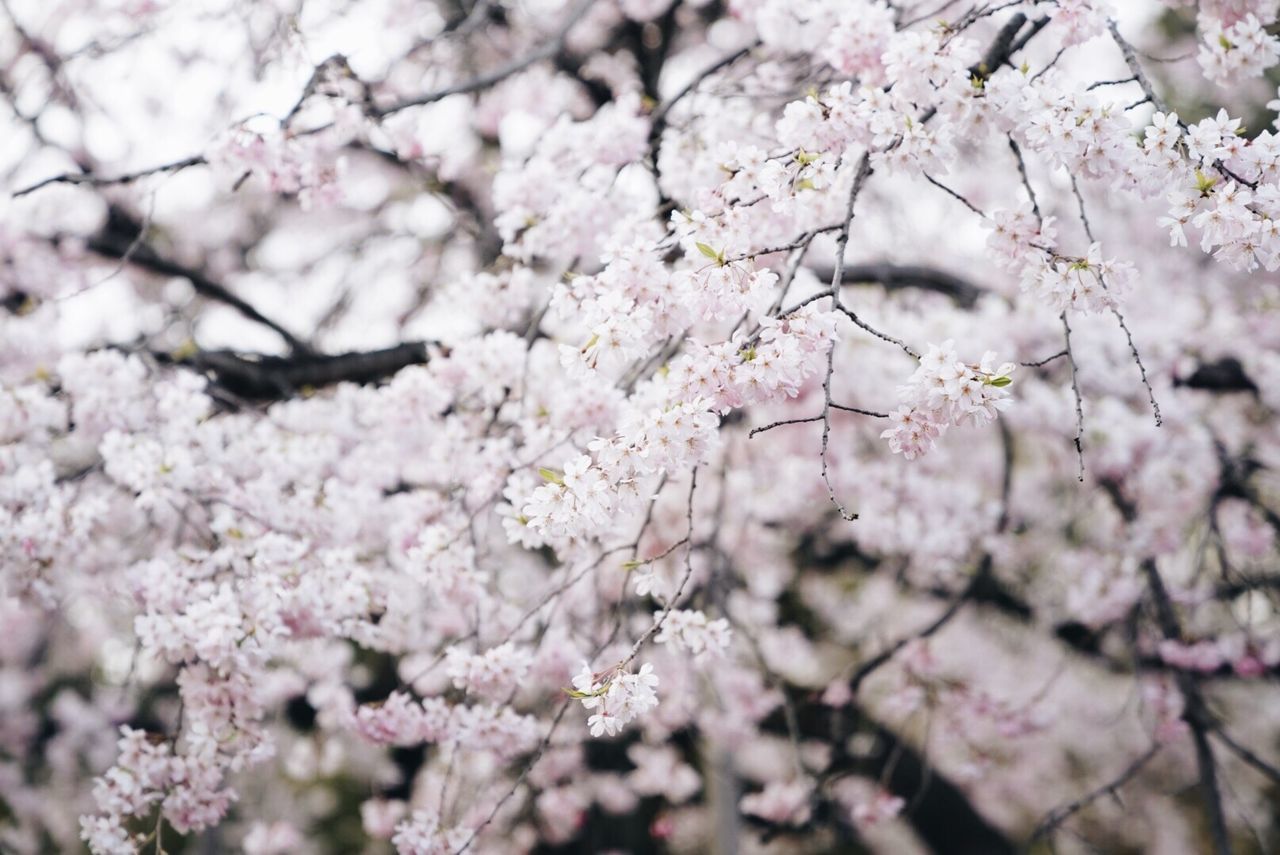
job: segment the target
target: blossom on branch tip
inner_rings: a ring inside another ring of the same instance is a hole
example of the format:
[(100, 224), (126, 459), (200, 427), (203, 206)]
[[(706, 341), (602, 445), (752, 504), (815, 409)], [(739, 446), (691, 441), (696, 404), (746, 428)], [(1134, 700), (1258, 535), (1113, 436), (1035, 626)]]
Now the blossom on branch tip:
[(934, 447), (934, 441), (951, 427), (968, 422), (984, 424), (995, 419), (1000, 411), (1011, 404), (1008, 390), (1016, 366), (1011, 363), (995, 364), (996, 355), (988, 350), (978, 365), (967, 364), (957, 358), (952, 339), (938, 345), (930, 345), (918, 368), (898, 391), (902, 405), (889, 416), (896, 425), (882, 432), (881, 437), (888, 440), (891, 449), (911, 460), (926, 453)]

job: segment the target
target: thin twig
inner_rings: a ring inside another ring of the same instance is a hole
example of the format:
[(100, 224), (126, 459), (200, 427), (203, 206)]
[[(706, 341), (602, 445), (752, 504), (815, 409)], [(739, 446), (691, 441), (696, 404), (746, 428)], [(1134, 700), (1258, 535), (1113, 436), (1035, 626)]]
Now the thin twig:
[[(1146, 368), (1124, 316), (1112, 298), (1109, 302), (1109, 308), (1125, 335), (1132, 355), (1139, 369), (1142, 382), (1147, 393), (1157, 428), (1162, 426), (1163, 421), (1160, 409), (1147, 373)], [(1094, 233), (1087, 212), (1085, 201), (1079, 187), (1076, 177), (1072, 174), (1071, 179), (1073, 192), (1077, 201), (1083, 226), (1090, 243), (1095, 243)], [(1104, 290), (1109, 293), (1110, 289), (1103, 275), (1099, 273), (1098, 280)]]
[(863, 321), (857, 314), (842, 304), (835, 307), (846, 316), (856, 325), (879, 339), (897, 346), (913, 358), (918, 360), (922, 357), (917, 350), (902, 340), (885, 333)]
[(1120, 33), (1116, 19), (1110, 19), (1107, 24), (1113, 39), (1119, 48), (1129, 69), (1132, 73), (1134, 82), (1137, 82), (1146, 96), (1160, 113), (1169, 113), (1168, 105), (1157, 93), (1146, 74), (1134, 48)]
[(628, 655), (612, 670), (619, 671), (634, 661), (647, 641), (659, 632), (682, 595), (693, 574), (692, 556), (693, 550), (694, 508), (694, 500), (697, 487), (697, 478), (698, 470), (696, 466), (692, 472), (687, 509), (687, 531), (683, 542), (685, 546), (685, 572), (675, 592), (667, 601), (662, 612), (646, 632), (637, 639)]
[(1067, 350), (1065, 349), (1041, 360), (1032, 362), (1021, 362), (1018, 364), (1024, 367), (1035, 368), (1042, 367), (1058, 359), (1069, 355)]
[(457, 94), (466, 94), (486, 89), (527, 68), (540, 61), (550, 58), (562, 49), (569, 33), (591, 7), (595, 0), (581, 0), (552, 37), (525, 55), (490, 72), (422, 95), (402, 100), (382, 108), (375, 108), (370, 112), (380, 119), (408, 108), (427, 105)]
[[(835, 269), (827, 294), (833, 309), (843, 310), (856, 321), (856, 315), (846, 309), (841, 302), (840, 291), (843, 275), (845, 253), (848, 245), (856, 201), (871, 172), (869, 152), (864, 152), (857, 165), (845, 211), (844, 221), (836, 241), (835, 260)], [(821, 475), (830, 499), (842, 518), (848, 521), (856, 520), (858, 515), (847, 510), (837, 497), (829, 475), (828, 451), (830, 438), (832, 399), (831, 389), (833, 376), (836, 341), (834, 336), (828, 346), (827, 367), (823, 384), (824, 404), (821, 418), (823, 425), (820, 456), (821, 462)]]
[(774, 422), (760, 427), (754, 428), (748, 433), (748, 438), (754, 438), (756, 435), (770, 431), (780, 427), (799, 424), (815, 423), (824, 420), (822, 415), (809, 417), (783, 420)]
[(101, 176), (90, 173), (65, 173), (49, 177), (13, 193), (14, 198), (25, 196), (51, 184), (60, 183), (98, 187), (133, 183), (143, 178), (164, 172), (177, 171), (188, 167), (205, 164), (207, 159), (202, 155), (193, 155), (182, 159), (152, 167), (114, 176)]
[(731, 65), (748, 54), (761, 44), (757, 40), (723, 57), (701, 71), (674, 95), (660, 104), (652, 113), (650, 139), (656, 141), (665, 127), (668, 114), (672, 108), (701, 84), (706, 78)]
[(1280, 784), (1280, 767), (1265, 760), (1255, 752), (1238, 742), (1225, 731), (1226, 730), (1219, 726), (1213, 729), (1213, 734), (1229, 749), (1249, 765), (1269, 778), (1276, 784)]
[(1068, 819), (1104, 796), (1116, 795), (1117, 791), (1130, 781), (1159, 753), (1163, 746), (1159, 743), (1155, 743), (1131, 763), (1117, 776), (1103, 785), (1078, 798), (1069, 804), (1059, 808), (1046, 815), (1036, 827), (1030, 839), (1034, 842), (1052, 834)]
[(512, 786), (508, 789), (481, 823), (473, 829), (470, 835), (458, 849), (452, 855), (461, 855), (469, 849), (479, 835), (494, 819), (505, 804), (514, 795), (548, 748), (556, 730), (572, 702), (571, 698), (562, 703), (547, 733), (527, 763), (523, 767)]
[(1026, 164), (1020, 148), (1012, 135), (1008, 135), (1009, 147), (1015, 156), (1019, 173), (1032, 205), (1034, 215), (1038, 222), (1042, 222), (1042, 215), (1036, 194), (1030, 181)]
[(975, 583), (979, 576), (975, 574), (974, 579), (950, 604), (937, 618), (921, 630), (901, 638), (882, 651), (865, 662), (853, 673), (848, 684), (851, 691), (856, 694), (863, 682), (872, 674), (891, 660), (895, 655), (912, 642), (928, 638), (934, 635), (949, 623), (960, 611), (975, 589)]
[(833, 403), (831, 406), (832, 409), (859, 414), (875, 418), (889, 418), (890, 414), (841, 405)]
[(1079, 389), (1077, 365), (1072, 351), (1071, 338), (1071, 331), (1066, 311), (1061, 314), (1061, 322), (1064, 328), (1065, 340), (1065, 354), (1071, 369), (1071, 383), (1075, 401), (1076, 423), (1077, 430), (1074, 439), (1079, 468), (1078, 481), (1083, 482), (1085, 478), (1085, 467), (1083, 453), (1084, 431), (1084, 418), (1082, 397)]
[(928, 173), (923, 173), (923, 177), (931, 184), (940, 189), (964, 205), (971, 211), (976, 214), (985, 219), (987, 215), (979, 208), (972, 203), (961, 194), (932, 177)]
[[(808, 417), (782, 420), (752, 429), (748, 434), (748, 438), (753, 438), (757, 435), (785, 426), (800, 424), (816, 423), (824, 420), (822, 415)], [(831, 409), (858, 414), (875, 418), (890, 418), (889, 414), (831, 403)]]

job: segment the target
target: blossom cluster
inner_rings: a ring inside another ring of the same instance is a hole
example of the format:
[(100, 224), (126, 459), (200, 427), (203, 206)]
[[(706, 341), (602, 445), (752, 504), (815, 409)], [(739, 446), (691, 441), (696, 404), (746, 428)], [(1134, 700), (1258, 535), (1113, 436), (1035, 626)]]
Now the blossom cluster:
[(703, 611), (674, 609), (664, 615), (661, 611), (655, 614), (655, 621), (661, 623), (661, 627), (654, 639), (656, 643), (669, 643), (678, 649), (697, 657), (704, 655), (714, 656), (723, 655), (730, 643), (731, 629), (727, 619), (708, 620)]
[(1011, 363), (996, 364), (996, 354), (988, 351), (977, 365), (969, 364), (958, 359), (953, 340), (948, 340), (939, 345), (930, 345), (914, 374), (897, 390), (901, 405), (889, 415), (895, 426), (881, 433), (894, 453), (902, 453), (909, 461), (934, 449), (934, 441), (953, 426), (969, 423), (982, 424), (991, 421), (1011, 403), (1008, 391), (1015, 366)]
[(524, 853), (550, 848), (751, 849), (758, 830), (794, 850), (830, 849), (854, 828), (870, 847), (897, 852), (936, 815), (1018, 844), (1083, 794), (1105, 790), (1122, 756), (1163, 765), (1115, 784), (1151, 821), (1117, 823), (1102, 805), (1062, 823), (1099, 851), (1199, 844), (1184, 793), (1205, 791), (1191, 736), (1212, 744), (1229, 834), (1268, 833), (1266, 785), (1227, 756), (1262, 757), (1280, 729), (1265, 693), (1280, 667), (1276, 588), (1280, 298), (1266, 272), (1280, 269), (1280, 141), (1263, 108), (1280, 55), (1275, 0), (941, 2), (866, 0), (638, 0), (462, 4), (376, 0), (257, 5), (242, 14), (199, 3), (54, 1), (13, 5), (0, 36), (8, 203), (0, 217), (0, 851), (124, 853), (217, 846), (256, 855), (365, 845), (412, 853)]
[(1203, 33), (1198, 60), (1208, 78), (1223, 86), (1259, 76), (1280, 61), (1280, 38), (1268, 34), (1256, 15), (1250, 14), (1228, 27), (1213, 19)]
[(580, 700), (582, 707), (592, 712), (586, 723), (592, 737), (613, 736), (638, 717), (657, 707), (658, 701), (656, 690), (659, 680), (650, 663), (645, 663), (633, 672), (623, 667), (612, 669), (602, 675), (596, 675), (586, 663), (573, 679), (572, 696)]

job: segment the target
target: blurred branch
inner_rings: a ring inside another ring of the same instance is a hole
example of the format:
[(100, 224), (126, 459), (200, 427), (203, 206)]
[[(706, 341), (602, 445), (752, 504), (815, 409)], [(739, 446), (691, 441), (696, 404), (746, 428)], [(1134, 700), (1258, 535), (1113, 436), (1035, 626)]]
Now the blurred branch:
[[(902, 265), (884, 262), (845, 266), (841, 282), (846, 286), (863, 283), (878, 284), (890, 291), (911, 288), (935, 292), (951, 298), (961, 308), (972, 308), (985, 290), (959, 277), (938, 268), (919, 265)], [(818, 277), (824, 280), (829, 278), (826, 270), (815, 270)]]
[(1247, 392), (1256, 395), (1259, 391), (1255, 382), (1248, 376), (1239, 360), (1233, 357), (1225, 357), (1213, 362), (1201, 363), (1189, 377), (1175, 379), (1174, 385), (1200, 390), (1218, 393)]
[(178, 160), (145, 169), (113, 176), (100, 176), (93, 173), (64, 173), (46, 178), (13, 193), (14, 198), (22, 197), (51, 184), (60, 183), (98, 187), (128, 184), (149, 176), (165, 172), (178, 171), (185, 168), (206, 163), (206, 158), (202, 155), (193, 155)]
[(410, 342), (379, 350), (331, 355), (301, 353), (286, 357), (244, 354), (227, 351), (202, 351), (190, 356), (170, 360), (208, 374), (221, 389), (245, 400), (282, 400), (312, 389), (348, 382), (361, 384), (375, 382), (395, 374), (404, 367), (426, 363), (429, 358), (427, 342)]
[(128, 261), (131, 265), (162, 275), (187, 279), (200, 295), (232, 307), (245, 317), (271, 329), (282, 337), (291, 350), (300, 353), (310, 353), (312, 348), (278, 323), (267, 317), (246, 301), (199, 270), (185, 266), (163, 257), (147, 243), (138, 243), (142, 224), (115, 204), (108, 209), (108, 220), (101, 231), (89, 239), (87, 246), (92, 251), (104, 257)]
[(1226, 732), (1224, 728), (1220, 726), (1215, 728), (1214, 735), (1229, 749), (1249, 765), (1270, 779), (1273, 783), (1280, 784), (1280, 766), (1266, 760), (1250, 749), (1237, 741)]
[[(1230, 855), (1231, 851), (1224, 808), (1218, 780), (1216, 762), (1208, 737), (1209, 732), (1216, 726), (1207, 706), (1197, 675), (1187, 671), (1177, 671), (1176, 682), (1185, 704), (1182, 718), (1191, 730), (1203, 800), (1208, 816), (1211, 835), (1216, 855)], [(1140, 565), (1154, 604), (1157, 625), (1166, 640), (1182, 642), (1182, 630), (1173, 602), (1154, 558), (1148, 557)], [(1116, 483), (1104, 482), (1103, 486), (1127, 525), (1132, 525), (1139, 517), (1136, 505), (1124, 497)]]
[(1033, 843), (1051, 834), (1068, 819), (1102, 797), (1108, 795), (1115, 796), (1118, 800), (1118, 790), (1130, 781), (1157, 755), (1163, 746), (1159, 743), (1155, 743), (1146, 751), (1131, 763), (1115, 778), (1072, 802), (1051, 812), (1037, 825), (1030, 839)]
[(660, 137), (667, 124), (667, 118), (671, 109), (700, 85), (708, 77), (730, 66), (747, 55), (761, 43), (757, 40), (718, 60), (701, 71), (678, 92), (670, 98), (663, 102), (653, 111), (650, 133), (650, 138), (655, 164), (660, 146)]
[[(920, 752), (888, 728), (874, 720), (852, 702), (837, 707), (829, 706), (814, 696), (795, 704), (796, 726), (804, 739), (821, 741), (832, 748), (832, 761), (821, 777), (832, 780), (854, 774), (877, 780), (890, 792), (911, 802), (912, 807), (902, 815), (931, 851), (953, 855), (1011, 855), (1017, 850), (1014, 844), (976, 809), (962, 789), (932, 766)], [(850, 747), (851, 738), (860, 730), (874, 736), (874, 747), (868, 754), (854, 754)], [(787, 722), (780, 709), (761, 723), (762, 731), (785, 734)], [(824, 799), (810, 824), (831, 818)], [(779, 832), (805, 833), (809, 828), (778, 828)]]
[(549, 59), (562, 50), (569, 33), (591, 7), (595, 0), (580, 0), (553, 36), (525, 55), (490, 72), (422, 95), (398, 101), (382, 108), (377, 108), (371, 111), (379, 119), (411, 107), (428, 105), (457, 94), (466, 94), (486, 89), (527, 68), (542, 60)]

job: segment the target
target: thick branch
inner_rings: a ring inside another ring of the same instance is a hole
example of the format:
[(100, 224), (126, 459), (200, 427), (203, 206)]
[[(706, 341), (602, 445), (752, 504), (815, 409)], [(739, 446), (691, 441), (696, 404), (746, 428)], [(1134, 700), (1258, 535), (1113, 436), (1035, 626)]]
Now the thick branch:
[(1225, 357), (1214, 362), (1200, 364), (1192, 374), (1185, 378), (1175, 379), (1174, 385), (1194, 389), (1218, 393), (1248, 392), (1256, 395), (1259, 390), (1256, 384), (1245, 371), (1243, 366), (1235, 357)]
[(308, 388), (318, 388), (343, 382), (370, 383), (390, 376), (407, 366), (426, 363), (428, 359), (428, 345), (424, 342), (412, 342), (381, 350), (331, 355), (307, 353), (284, 357), (216, 351), (202, 352), (181, 361), (197, 369), (208, 373), (219, 387), (242, 399), (253, 400), (278, 400), (291, 397)]
[[(869, 263), (846, 266), (843, 272), (842, 284), (849, 285), (864, 283), (879, 284), (887, 290), (907, 289), (911, 288), (935, 292), (951, 298), (961, 308), (973, 308), (984, 290), (963, 279), (941, 269), (918, 265), (901, 265), (890, 263)], [(821, 278), (826, 279), (825, 271), (816, 271)]]

